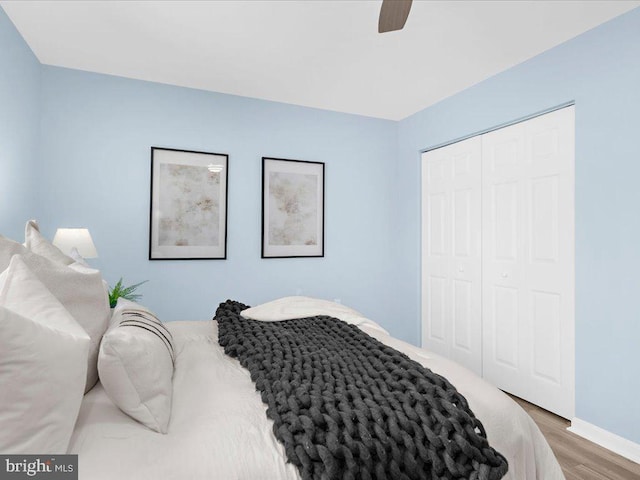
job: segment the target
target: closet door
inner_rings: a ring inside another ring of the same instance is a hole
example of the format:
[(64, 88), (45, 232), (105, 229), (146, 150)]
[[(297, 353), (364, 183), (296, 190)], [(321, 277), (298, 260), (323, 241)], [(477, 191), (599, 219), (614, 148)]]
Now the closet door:
[(479, 136), (422, 154), (422, 346), (454, 360), (479, 374), (482, 372), (481, 317), (481, 190), (481, 141)]
[(483, 244), (483, 376), (501, 389), (526, 399), (566, 418), (573, 418), (574, 412), (574, 108), (570, 107), (482, 135), (483, 168), (482, 176)]

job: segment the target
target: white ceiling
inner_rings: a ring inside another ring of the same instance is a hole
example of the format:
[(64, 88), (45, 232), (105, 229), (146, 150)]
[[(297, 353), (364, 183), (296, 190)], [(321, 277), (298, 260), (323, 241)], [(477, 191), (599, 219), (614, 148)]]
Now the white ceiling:
[(41, 62), (47, 64), (357, 114), (399, 120), (640, 5), (640, 1), (541, 1), (415, 1), (403, 31), (377, 34), (380, 0), (237, 1), (4, 1), (0, 3)]

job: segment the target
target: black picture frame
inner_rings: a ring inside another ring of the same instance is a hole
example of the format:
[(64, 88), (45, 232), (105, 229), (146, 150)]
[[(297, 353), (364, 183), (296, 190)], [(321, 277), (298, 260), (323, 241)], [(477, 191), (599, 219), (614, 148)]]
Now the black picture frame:
[(149, 240), (149, 260), (225, 260), (227, 255), (228, 173), (229, 163), (229, 156), (225, 154), (160, 147), (151, 147), (151, 174)]
[(325, 166), (323, 162), (266, 157), (262, 157), (262, 201), (261, 258), (324, 257), (324, 246)]

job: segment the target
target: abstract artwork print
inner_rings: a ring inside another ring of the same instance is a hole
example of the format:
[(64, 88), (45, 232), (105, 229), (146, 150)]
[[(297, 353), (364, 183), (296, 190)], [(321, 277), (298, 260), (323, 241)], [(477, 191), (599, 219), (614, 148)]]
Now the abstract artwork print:
[(167, 259), (226, 259), (226, 232), (228, 155), (152, 147), (152, 167), (150, 237), (150, 247), (149, 256), (150, 260)]
[(307, 256), (324, 256), (324, 237), (323, 233), (324, 221), (324, 163), (270, 158), (263, 157), (263, 235), (262, 258), (302, 257)]

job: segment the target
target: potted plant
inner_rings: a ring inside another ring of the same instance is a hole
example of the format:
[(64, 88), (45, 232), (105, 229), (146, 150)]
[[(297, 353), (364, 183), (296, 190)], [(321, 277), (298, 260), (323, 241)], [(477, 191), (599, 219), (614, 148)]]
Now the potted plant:
[(115, 307), (119, 298), (123, 298), (132, 301), (136, 301), (140, 299), (142, 295), (135, 293), (136, 289), (143, 284), (147, 282), (147, 280), (127, 287), (123, 287), (123, 280), (124, 279), (120, 278), (113, 288), (109, 288), (109, 297), (110, 307), (113, 308)]

